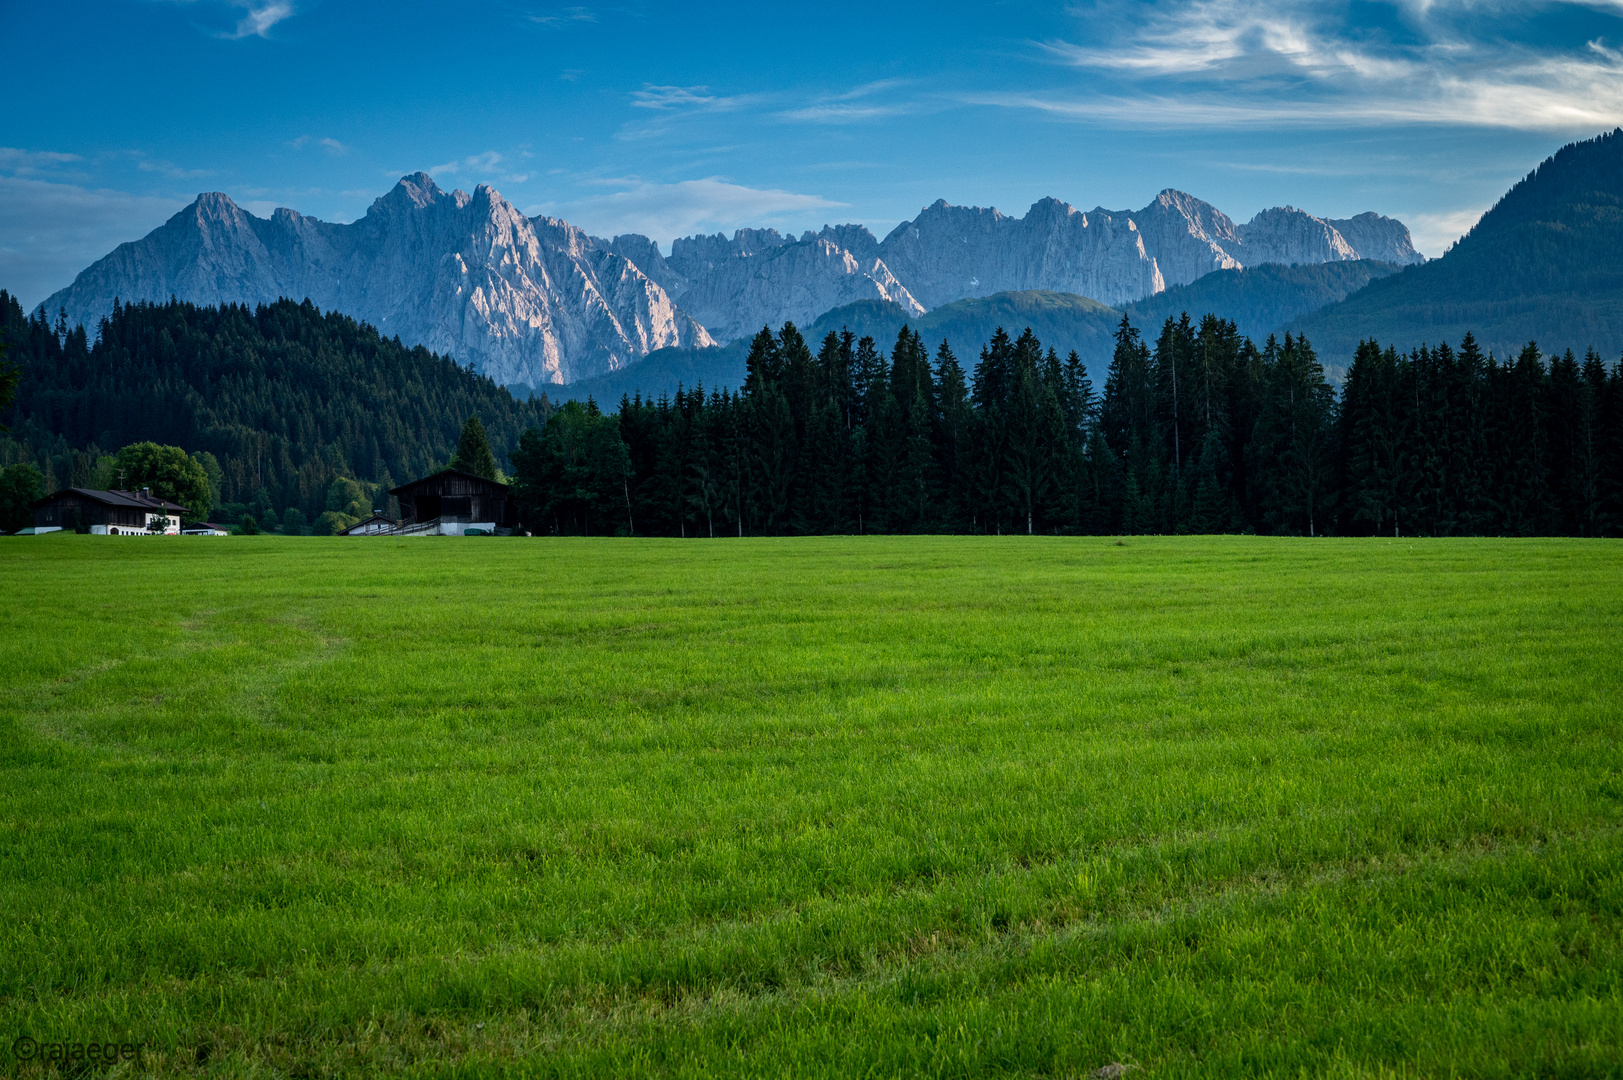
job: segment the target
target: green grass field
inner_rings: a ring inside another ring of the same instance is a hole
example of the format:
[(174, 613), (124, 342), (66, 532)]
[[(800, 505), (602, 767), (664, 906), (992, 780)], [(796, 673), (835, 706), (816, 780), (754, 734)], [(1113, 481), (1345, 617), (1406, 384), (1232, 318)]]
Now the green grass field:
[(1623, 1074), (1623, 550), (1618, 541), (902, 538), (713, 541), (136, 539), (59, 536), (0, 541), (0, 1073), (51, 1071), (10, 1057), (14, 1040), (142, 1043), (112, 1074), (289, 1075), (1076, 1076), (1120, 1061), (1142, 1076), (1598, 1076)]

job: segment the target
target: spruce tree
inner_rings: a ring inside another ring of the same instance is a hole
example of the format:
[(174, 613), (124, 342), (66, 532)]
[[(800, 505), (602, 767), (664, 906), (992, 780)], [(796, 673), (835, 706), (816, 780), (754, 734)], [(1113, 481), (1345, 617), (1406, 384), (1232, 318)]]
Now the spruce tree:
[(1248, 450), (1253, 457), (1260, 522), (1272, 533), (1318, 536), (1333, 513), (1334, 396), (1308, 340), (1287, 335), (1282, 346), (1270, 351), (1263, 404)]
[(499, 479), (499, 471), (480, 417), (476, 414), (469, 417), (463, 426), (457, 447), (450, 460), (449, 467), (494, 481)]
[(937, 425), (934, 439), (937, 468), (943, 494), (940, 514), (944, 524), (951, 532), (968, 529), (972, 516), (971, 495), (968, 485), (971, 473), (971, 443), (974, 436), (974, 418), (964, 371), (945, 338), (938, 348), (936, 358), (936, 379), (938, 408)]

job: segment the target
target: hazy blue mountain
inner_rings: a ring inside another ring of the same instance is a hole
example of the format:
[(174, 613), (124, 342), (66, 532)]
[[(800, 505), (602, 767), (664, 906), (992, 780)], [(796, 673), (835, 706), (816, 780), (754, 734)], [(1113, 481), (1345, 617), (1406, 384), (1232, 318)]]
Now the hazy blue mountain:
[(1398, 265), (1371, 260), (1290, 266), (1274, 264), (1213, 272), (1189, 284), (1176, 287), (1128, 306), (1126, 310), (1132, 321), (1151, 337), (1167, 317), (1177, 318), (1186, 312), (1195, 320), (1211, 312), (1235, 322), (1241, 332), (1260, 343), (1293, 320), (1346, 298), (1372, 281), (1398, 271)]
[(1308, 335), (1322, 358), (1350, 357), (1359, 340), (1370, 337), (1406, 350), (1423, 343), (1458, 342), (1468, 330), (1482, 346), (1506, 357), (1534, 339), (1547, 353), (1571, 348), (1580, 353), (1592, 345), (1610, 360), (1623, 353), (1623, 128), (1592, 140), (1567, 145), (1517, 184), (1443, 257), (1374, 281), (1338, 304), (1294, 320), (1289, 328)]
[[(622, 397), (640, 394), (646, 398), (672, 393), (680, 386), (690, 389), (701, 384), (706, 390), (726, 388), (737, 391), (743, 382), (750, 339), (741, 338), (720, 347), (659, 349), (624, 369), (564, 387), (541, 387), (536, 390), (555, 401), (592, 399), (605, 408), (616, 405)], [(508, 387), (522, 398), (527, 388)]]
[[(916, 318), (898, 305), (876, 300), (859, 301), (830, 310), (800, 329), (815, 352), (827, 334), (848, 328), (859, 337), (871, 336), (888, 355), (902, 326), (912, 326), (920, 333), (933, 355), (945, 338), (966, 368), (972, 368), (982, 346), (1000, 326), (1014, 337), (1027, 327), (1063, 355), (1074, 348), (1099, 378), (1109, 362), (1113, 331), (1122, 313), (1085, 297), (1036, 290), (1006, 293), (949, 304)], [(741, 338), (720, 349), (662, 349), (619, 372), (562, 388), (547, 388), (548, 395), (558, 400), (594, 398), (598, 403), (617, 402), (622, 394), (640, 393), (646, 397), (673, 392), (679, 383), (690, 387), (701, 381), (706, 388), (741, 386), (750, 339)]]

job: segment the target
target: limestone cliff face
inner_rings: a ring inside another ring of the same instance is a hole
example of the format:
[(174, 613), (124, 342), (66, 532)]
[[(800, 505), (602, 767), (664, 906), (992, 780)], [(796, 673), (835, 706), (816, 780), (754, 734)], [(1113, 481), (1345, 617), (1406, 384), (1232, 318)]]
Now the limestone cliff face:
[(867, 262), (880, 257), (879, 241), (867, 227), (859, 224), (847, 224), (835, 226), (825, 225), (819, 233), (812, 233), (809, 229), (802, 234), (801, 241), (808, 241), (816, 239), (828, 240), (849, 251), (861, 262)]
[(1113, 304), (1161, 290), (1162, 284), (1134, 223), (1104, 214), (1084, 214), (1057, 200), (1045, 199), (1034, 205), (1024, 219), (1012, 219), (993, 209), (952, 206), (941, 200), (924, 210), (915, 220), (896, 227), (879, 246), (880, 258), (928, 309), (958, 300), (1009, 290), (1044, 289), (1077, 293)]
[(222, 194), (206, 194), (142, 240), (120, 246), (47, 301), (48, 309), (67, 308), (70, 319), (92, 325), (111, 309), (113, 299), (163, 301), (172, 295), (198, 303), (267, 302), (285, 296), (349, 314), (407, 342), (449, 354), (501, 383), (549, 384), (576, 381), (620, 368), (658, 347), (712, 345), (711, 335), (676, 306), (669, 294), (625, 256), (599, 249), (583, 232), (558, 219), (528, 219), (494, 190), (482, 185), (472, 193), (443, 191), (425, 174), (409, 175), (351, 226), (321, 222), (282, 208), (266, 220), (247, 213)]
[(1208, 202), (1168, 188), (1140, 211), (1113, 211), (1100, 208), (1084, 212), (1054, 198), (1040, 200), (1021, 218), (1011, 218), (992, 208), (952, 206), (941, 199), (870, 247), (871, 234), (860, 225), (827, 226), (815, 236), (843, 246), (861, 258), (878, 257), (926, 309), (1006, 290), (1043, 289), (1077, 293), (1118, 307), (1216, 271), (1266, 263), (1310, 263), (1365, 258), (1404, 263), (1421, 262), (1402, 223), (1370, 213), (1343, 221), (1327, 221), (1291, 207), (1268, 209), (1241, 226)]
[[(718, 341), (752, 334), (764, 325), (778, 327), (787, 320), (805, 324), (829, 309), (863, 299), (890, 300), (919, 315), (924, 310), (874, 253), (855, 253), (833, 240), (809, 232), (798, 241), (771, 229), (740, 229), (730, 238), (721, 233), (675, 239), (668, 259), (646, 236), (633, 234), (591, 241), (601, 249), (623, 255), (660, 284), (683, 310), (701, 323)], [(854, 226), (865, 237), (877, 248), (866, 228)], [(858, 235), (843, 236), (861, 246)]]
[(1286, 205), (1262, 211), (1237, 230), (1239, 241), (1235, 253), (1247, 266), (1269, 263), (1290, 264), (1314, 264), (1326, 262), (1357, 260), (1360, 256), (1331, 223)]
[(1146, 249), (1161, 271), (1164, 288), (1185, 284), (1216, 270), (1239, 268), (1242, 264), (1230, 251), (1239, 245), (1235, 225), (1229, 217), (1210, 204), (1182, 192), (1166, 188), (1143, 210), (1127, 213), (1136, 223), (1145, 239)]
[[(863, 299), (894, 301), (913, 315), (922, 315), (925, 309), (878, 258), (864, 262), (830, 240), (814, 239), (751, 247), (747, 239), (732, 256), (718, 257), (719, 249), (706, 250), (704, 258), (677, 264), (692, 275), (676, 294), (678, 302), (720, 340), (752, 334), (766, 324), (776, 328), (786, 320), (805, 325), (827, 310)], [(673, 263), (678, 250), (673, 246)]]
[(1401, 221), (1371, 212), (1366, 212), (1349, 219), (1327, 219), (1327, 223), (1342, 235), (1361, 258), (1372, 259), (1404, 265), (1419, 264), (1425, 260), (1414, 248), (1410, 231)]

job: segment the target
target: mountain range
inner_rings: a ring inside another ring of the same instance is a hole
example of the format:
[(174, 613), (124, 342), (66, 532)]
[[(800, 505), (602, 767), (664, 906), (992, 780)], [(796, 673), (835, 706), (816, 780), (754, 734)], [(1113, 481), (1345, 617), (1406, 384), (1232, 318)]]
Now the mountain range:
[(667, 256), (645, 235), (595, 238), (559, 218), (527, 217), (489, 186), (446, 193), (426, 173), (407, 175), (353, 224), (328, 223), (282, 208), (260, 219), (219, 193), (205, 194), (143, 239), (121, 245), (44, 303), (91, 328), (122, 301), (181, 299), (202, 304), (303, 299), (369, 322), (386, 334), (454, 357), (502, 384), (542, 387), (604, 377), (662, 349), (702, 349), (790, 320), (806, 325), (833, 309), (864, 301), (885, 304), (914, 319), (945, 305), (1005, 292), (1067, 292), (1114, 307), (1134, 303), (1219, 272), (1272, 264), (1324, 264), (1369, 260), (1410, 265), (1421, 261), (1402, 222), (1370, 213), (1343, 220), (1319, 218), (1289, 206), (1266, 210), (1242, 225), (1195, 197), (1168, 188), (1140, 211), (1079, 210), (1054, 198), (1040, 200), (1018, 219), (993, 209), (936, 202), (879, 240), (863, 225), (828, 226), (793, 238), (768, 228), (678, 238)]
[[(1288, 266), (1276, 264), (1217, 271), (1118, 309), (1076, 294), (1042, 290), (1017, 290), (955, 301), (918, 316), (894, 302), (868, 299), (837, 307), (800, 326), (805, 337), (815, 345), (828, 333), (848, 329), (888, 347), (904, 325), (917, 330), (932, 348), (946, 339), (968, 368), (974, 364), (980, 347), (1001, 327), (1012, 333), (1029, 326), (1043, 343), (1063, 356), (1074, 350), (1101, 385), (1114, 348), (1114, 334), (1124, 314), (1153, 340), (1166, 319), (1215, 312), (1235, 322), (1240, 332), (1259, 342), (1290, 321), (1339, 301), (1401, 268), (1391, 262), (1360, 261)], [(606, 406), (638, 393), (649, 399), (674, 392), (678, 386), (739, 389), (744, 381), (749, 338), (740, 338), (719, 349), (664, 348), (629, 367), (569, 386), (563, 393), (581, 400), (591, 397)], [(1340, 378), (1336, 358), (1326, 356), (1333, 377)]]

